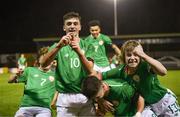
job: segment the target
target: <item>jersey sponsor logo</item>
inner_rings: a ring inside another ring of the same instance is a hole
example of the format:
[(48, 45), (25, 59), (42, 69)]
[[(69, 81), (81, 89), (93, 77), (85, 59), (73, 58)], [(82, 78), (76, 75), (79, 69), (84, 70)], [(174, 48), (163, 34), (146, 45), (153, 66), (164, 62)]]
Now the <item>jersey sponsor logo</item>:
[(133, 78), (134, 81), (139, 82), (140, 80), (140, 79), (139, 75), (134, 75)]
[(49, 76), (49, 81), (52, 82), (53, 82), (55, 78), (53, 76)]
[(34, 77), (39, 77), (39, 75), (37, 74), (35, 74)]
[(99, 45), (103, 45), (104, 43), (104, 41), (100, 40), (99, 43)]

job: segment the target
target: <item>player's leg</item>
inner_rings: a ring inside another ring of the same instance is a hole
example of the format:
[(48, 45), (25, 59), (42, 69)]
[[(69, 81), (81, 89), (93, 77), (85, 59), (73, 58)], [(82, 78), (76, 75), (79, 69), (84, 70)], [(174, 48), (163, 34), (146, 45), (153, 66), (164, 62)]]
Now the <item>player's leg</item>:
[(87, 97), (82, 94), (79, 93), (77, 94), (66, 93), (62, 94), (64, 93), (59, 93), (57, 100), (56, 107), (57, 105), (57, 117), (72, 116), (78, 116), (79, 111), (81, 111), (81, 107), (88, 102), (88, 101)]
[(34, 108), (36, 109), (36, 114), (37, 112), (36, 117), (51, 117), (51, 110), (47, 108), (39, 107)]
[(15, 117), (33, 117), (33, 113), (34, 114), (31, 109), (30, 107), (20, 107), (18, 111), (16, 112)]
[(63, 107), (57, 106), (57, 117), (74, 117), (78, 115), (79, 108), (71, 107)]
[(141, 114), (141, 117), (157, 117), (157, 115), (152, 111), (151, 107), (147, 106), (146, 106)]
[(175, 95), (170, 92), (169, 92), (157, 103), (152, 105), (152, 108), (154, 112), (158, 115), (168, 116), (172, 116), (175, 117), (180, 116), (180, 108), (178, 104)]

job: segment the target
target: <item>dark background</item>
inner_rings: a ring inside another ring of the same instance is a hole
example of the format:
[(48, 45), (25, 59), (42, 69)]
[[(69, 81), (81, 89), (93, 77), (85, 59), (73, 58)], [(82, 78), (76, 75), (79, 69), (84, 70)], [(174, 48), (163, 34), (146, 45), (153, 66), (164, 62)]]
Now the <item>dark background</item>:
[[(61, 37), (64, 33), (62, 29), (63, 23), (62, 18), (64, 14), (70, 11), (74, 11), (79, 12), (82, 18), (82, 27), (81, 36), (88, 36), (89, 32), (87, 25), (88, 21), (93, 19), (97, 19), (101, 21), (102, 27), (102, 32), (108, 35), (114, 35), (114, 18), (113, 11), (114, 13), (113, 4), (113, 0), (7, 0), (0, 4), (0, 40), (0, 53), (9, 53), (28, 52), (32, 52), (36, 51), (35, 44), (32, 40), (34, 38), (57, 37)], [(117, 0), (118, 16), (118, 34), (121, 35), (139, 34), (162, 33), (176, 33), (180, 32), (180, 0)]]

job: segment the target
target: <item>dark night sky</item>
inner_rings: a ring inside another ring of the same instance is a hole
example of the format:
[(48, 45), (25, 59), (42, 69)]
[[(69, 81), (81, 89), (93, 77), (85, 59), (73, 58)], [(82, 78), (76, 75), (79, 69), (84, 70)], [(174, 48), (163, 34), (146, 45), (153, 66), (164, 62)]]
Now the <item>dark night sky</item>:
[[(93, 19), (98, 19), (101, 21), (103, 34), (104, 33), (108, 35), (113, 35), (114, 33), (113, 4), (113, 0), (26, 0), (16, 0), (12, 1), (8, 0), (4, 3), (1, 3), (0, 8), (1, 6), (0, 29), (0, 53), (17, 52), (31, 52), (36, 51), (33, 49), (35, 45), (32, 41), (33, 38), (46, 37), (53, 37), (62, 36), (64, 33), (62, 29), (62, 25), (63, 23), (62, 18), (64, 14), (70, 11), (74, 11), (79, 12), (82, 17), (82, 26), (81, 36), (85, 36), (88, 35), (88, 29), (86, 24)], [(122, 35), (131, 34), (157, 33), (163, 33), (180, 32), (180, 0), (117, 0), (118, 14), (118, 34)], [(6, 44), (6, 50), (2, 46)]]

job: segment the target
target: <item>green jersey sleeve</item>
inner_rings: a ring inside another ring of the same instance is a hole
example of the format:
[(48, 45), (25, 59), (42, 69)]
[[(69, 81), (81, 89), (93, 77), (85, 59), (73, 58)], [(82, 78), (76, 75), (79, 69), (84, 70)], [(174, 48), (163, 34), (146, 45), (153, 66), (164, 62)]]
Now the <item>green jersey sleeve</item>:
[[(48, 52), (49, 52), (56, 47), (57, 43), (54, 43), (50, 48), (49, 46)], [(56, 53), (55, 59), (57, 59), (57, 55)]]
[(105, 45), (111, 45), (112, 43), (112, 41), (109, 36), (101, 34), (103, 39), (105, 43)]
[(121, 74), (124, 67), (124, 64), (120, 65), (117, 67), (117, 68), (109, 70), (110, 71), (104, 72), (102, 74), (102, 79), (104, 80), (110, 78), (121, 78)]

